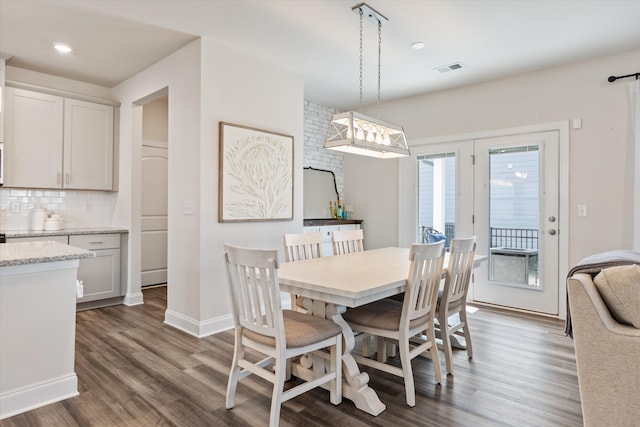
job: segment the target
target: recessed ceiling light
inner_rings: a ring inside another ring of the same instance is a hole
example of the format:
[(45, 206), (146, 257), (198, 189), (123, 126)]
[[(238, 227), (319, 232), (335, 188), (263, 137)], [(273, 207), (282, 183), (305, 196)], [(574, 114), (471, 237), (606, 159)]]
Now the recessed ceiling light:
[(420, 41), (416, 41), (416, 42), (411, 43), (411, 48), (417, 50), (424, 48), (426, 45), (425, 43)]
[(73, 50), (69, 46), (61, 43), (54, 43), (53, 46), (58, 52), (65, 53), (69, 53)]

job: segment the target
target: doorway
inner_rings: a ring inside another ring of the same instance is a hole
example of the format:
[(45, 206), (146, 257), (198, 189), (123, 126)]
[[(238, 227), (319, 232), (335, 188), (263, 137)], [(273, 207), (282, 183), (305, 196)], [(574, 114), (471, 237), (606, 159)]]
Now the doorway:
[[(413, 236), (410, 241), (421, 243), (476, 235), (478, 244), (477, 254), (487, 255), (487, 261), (476, 269), (469, 297), (471, 301), (561, 316), (565, 315), (560, 296), (565, 292), (563, 277), (567, 274), (563, 263), (567, 260), (568, 233), (566, 205), (560, 203), (562, 193), (566, 197), (568, 185), (568, 170), (561, 171), (560, 164), (567, 168), (568, 126), (564, 122), (514, 129), (506, 129), (456, 137), (445, 137), (411, 147), (412, 155), (406, 164), (410, 171), (401, 176), (401, 188), (412, 188), (415, 202), (407, 203), (408, 209), (416, 208), (414, 213), (408, 211), (402, 215), (410, 218), (415, 215), (415, 229), (403, 232), (406, 237)], [(415, 186), (403, 185), (403, 180), (414, 180)]]
[(167, 245), (168, 223), (168, 97), (164, 95), (143, 105), (141, 163), (141, 287), (146, 287), (167, 284)]

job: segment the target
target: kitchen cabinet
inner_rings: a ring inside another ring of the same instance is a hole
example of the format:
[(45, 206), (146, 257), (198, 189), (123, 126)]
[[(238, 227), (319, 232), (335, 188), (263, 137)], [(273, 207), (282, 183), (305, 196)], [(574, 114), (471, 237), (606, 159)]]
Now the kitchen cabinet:
[(360, 224), (341, 224), (337, 225), (311, 226), (304, 226), (302, 231), (306, 233), (315, 232), (321, 232), (322, 234), (323, 240), (321, 248), (322, 250), (322, 256), (333, 256), (333, 251), (331, 238), (331, 234), (333, 231), (352, 230), (360, 228)]
[[(5, 94), (5, 78), (6, 60), (9, 56), (0, 52), (0, 143), (2, 143), (4, 139), (4, 114), (5, 108), (4, 104)], [(3, 161), (0, 158), (0, 168)], [(0, 178), (2, 178), (2, 174), (0, 169)], [(2, 183), (1, 179), (0, 183)]]
[(120, 234), (96, 234), (94, 235), (73, 235), (69, 236), (69, 245), (78, 247), (92, 251), (96, 254), (95, 258), (84, 259), (80, 261), (78, 272), (78, 280), (83, 281), (84, 293), (83, 297), (77, 299), (77, 303), (81, 303), (98, 300), (117, 297), (121, 295), (120, 276)]
[(5, 144), (6, 160), (5, 187), (55, 189), (113, 190), (114, 133), (114, 106), (90, 102), (22, 89), (6, 87)]
[(120, 303), (124, 292), (121, 288), (123, 274), (126, 270), (126, 262), (122, 257), (121, 239), (127, 231), (104, 233), (97, 232), (89, 235), (85, 230), (80, 234), (75, 234), (71, 229), (64, 234), (56, 235), (45, 234), (30, 236), (8, 237), (7, 243), (34, 241), (55, 241), (95, 252), (95, 257), (80, 260), (77, 279), (83, 281), (84, 293), (83, 297), (77, 299), (78, 309), (83, 309)]

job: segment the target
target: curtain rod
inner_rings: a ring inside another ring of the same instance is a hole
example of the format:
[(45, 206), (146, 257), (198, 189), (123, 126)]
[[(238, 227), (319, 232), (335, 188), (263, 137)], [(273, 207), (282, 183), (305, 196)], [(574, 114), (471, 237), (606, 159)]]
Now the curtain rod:
[(612, 76), (608, 77), (608, 81), (610, 82), (614, 82), (618, 79), (626, 78), (635, 76), (636, 80), (640, 79), (640, 72), (636, 73), (635, 73), (622, 76)]

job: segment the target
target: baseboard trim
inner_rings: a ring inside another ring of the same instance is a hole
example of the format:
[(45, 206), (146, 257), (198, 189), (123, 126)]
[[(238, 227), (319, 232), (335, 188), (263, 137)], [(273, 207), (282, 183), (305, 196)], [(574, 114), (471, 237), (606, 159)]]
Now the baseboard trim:
[(141, 292), (136, 292), (134, 293), (127, 293), (124, 298), (123, 303), (124, 305), (131, 306), (143, 304), (143, 293)]
[(231, 314), (203, 321), (198, 321), (189, 317), (168, 309), (165, 312), (165, 318), (164, 323), (198, 338), (202, 338), (207, 336), (216, 334), (233, 328), (233, 319)]
[(78, 390), (78, 382), (76, 374), (72, 373), (67, 375), (6, 392), (0, 395), (0, 420), (6, 418), (16, 415), (56, 402), (79, 395)]

